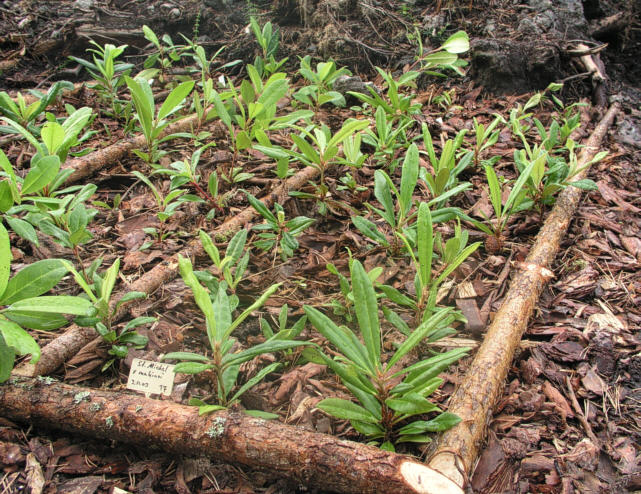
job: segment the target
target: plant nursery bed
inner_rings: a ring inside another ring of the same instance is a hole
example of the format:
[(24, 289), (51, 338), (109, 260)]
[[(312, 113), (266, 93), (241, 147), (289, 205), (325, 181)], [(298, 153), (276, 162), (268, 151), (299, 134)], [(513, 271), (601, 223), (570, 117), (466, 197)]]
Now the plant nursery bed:
[[(638, 4), (612, 1), (486, 2), (144, 2), (78, 1), (0, 3), (0, 245), (0, 486), (3, 492), (131, 493), (450, 492), (596, 493), (640, 490), (641, 263), (641, 91), (631, 63), (639, 46)], [(533, 41), (534, 34), (558, 51), (555, 56)], [(565, 32), (585, 43), (568, 42)]]

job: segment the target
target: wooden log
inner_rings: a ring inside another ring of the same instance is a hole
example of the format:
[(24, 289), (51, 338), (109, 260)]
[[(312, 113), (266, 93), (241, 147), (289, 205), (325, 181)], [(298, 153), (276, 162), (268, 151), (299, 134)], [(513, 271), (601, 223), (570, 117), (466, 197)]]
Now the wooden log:
[[(40, 359), (36, 364), (24, 363), (20, 365), (12, 372), (16, 375), (27, 376), (48, 375), (55, 371), (67, 360), (96, 338), (96, 332), (91, 328), (83, 328), (73, 325), (65, 332), (45, 346), (42, 350)], [(163, 284), (172, 280), (178, 276), (178, 254), (184, 257), (194, 258), (205, 255), (199, 238), (190, 240), (180, 252), (159, 263), (124, 290), (112, 296), (112, 300), (119, 300), (127, 291), (138, 291), (151, 294)], [(276, 187), (272, 193), (264, 196), (261, 200), (270, 208), (276, 199), (286, 195), (287, 190), (297, 190), (318, 175), (318, 171), (311, 167), (306, 167), (291, 177), (282, 185)], [(249, 206), (235, 216), (228, 219), (222, 224), (210, 232), (213, 237), (220, 235), (230, 236), (240, 229), (257, 215), (253, 207)], [(119, 321), (124, 317), (133, 304), (128, 304), (120, 307), (113, 321)]]
[(0, 414), (8, 419), (57, 428), (69, 432), (159, 448), (165, 452), (193, 456), (207, 456), (213, 459), (268, 470), (308, 487), (345, 493), (445, 494), (464, 493), (453, 482), (427, 466), (408, 457), (358, 443), (304, 430), (297, 427), (251, 417), (239, 411), (227, 410), (200, 417), (197, 409), (167, 401), (147, 399), (137, 395), (65, 385), (46, 378), (13, 377), (0, 387)]
[[(567, 187), (558, 197), (556, 204), (541, 229), (529, 254), (516, 273), (506, 296), (490, 327), (484, 340), (460, 385), (450, 400), (448, 410), (463, 419), (456, 426), (442, 434), (438, 441), (437, 447), (428, 464), (462, 486), (471, 472), (481, 443), (485, 438), (487, 426), (492, 416), (492, 409), (500, 397), (516, 349), (527, 326), (528, 320), (545, 285), (552, 275), (550, 268), (581, 197), (581, 188)], [(588, 163), (596, 152), (619, 110), (619, 105), (615, 104), (608, 111), (589, 138), (579, 158), (579, 167)], [(579, 180), (586, 176), (587, 168), (573, 178)]]

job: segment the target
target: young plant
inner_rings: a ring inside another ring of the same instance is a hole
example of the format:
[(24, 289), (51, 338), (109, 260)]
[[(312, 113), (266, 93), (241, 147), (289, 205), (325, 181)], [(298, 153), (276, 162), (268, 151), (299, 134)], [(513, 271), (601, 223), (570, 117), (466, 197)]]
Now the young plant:
[[(440, 372), (466, 354), (467, 349), (454, 349), (408, 366), (401, 365), (402, 359), (420, 343), (451, 322), (452, 317), (450, 308), (442, 309), (418, 326), (398, 348), (392, 357), (384, 364), (381, 353), (382, 337), (378, 313), (379, 309), (373, 285), (361, 263), (355, 259), (350, 268), (353, 288), (354, 308), (362, 341), (352, 329), (338, 326), (329, 318), (313, 307), (303, 306), (309, 321), (332, 345), (341, 355), (335, 360), (320, 352), (319, 356), (322, 362), (335, 372), (349, 391), (355, 396), (359, 404), (339, 398), (327, 398), (318, 403), (317, 407), (338, 419), (347, 419), (356, 430), (384, 449), (394, 450), (394, 444), (405, 442), (430, 442), (428, 433), (446, 430), (460, 421), (457, 416), (441, 410), (427, 399), (443, 382), (437, 377)], [(430, 413), (438, 414), (429, 420), (415, 420), (408, 423), (409, 419)]]
[(220, 252), (208, 234), (201, 230), (199, 233), (200, 240), (203, 247), (218, 270), (218, 276), (217, 278), (207, 271), (200, 272), (196, 272), (196, 275), (201, 282), (205, 283), (212, 293), (218, 290), (218, 286), (221, 282), (225, 282), (228, 289), (234, 294), (238, 285), (243, 278), (249, 262), (249, 252), (245, 251), (245, 247), (248, 231), (245, 229), (241, 229), (231, 238), (227, 246), (224, 257), (221, 258)]
[(265, 223), (259, 225), (255, 225), (253, 229), (260, 232), (258, 236), (260, 240), (256, 241), (255, 245), (259, 248), (265, 251), (271, 250), (278, 246), (278, 251), (283, 261), (293, 256), (294, 252), (299, 246), (296, 237), (303, 233), (304, 230), (316, 221), (304, 216), (299, 216), (290, 220), (286, 221), (284, 211), (281, 205), (277, 203), (274, 204), (274, 214), (267, 208), (264, 203), (248, 193), (247, 196), (251, 206), (264, 218)]
[[(43, 115), (47, 107), (55, 102), (61, 90), (72, 89), (73, 85), (69, 82), (65, 81), (58, 81), (53, 84), (46, 94), (33, 90), (29, 92), (37, 98), (33, 103), (27, 104), (23, 95), (19, 92), (14, 100), (4, 91), (0, 92), (0, 114), (17, 123), (36, 136), (40, 134), (39, 127), (35, 125), (39, 117)], [(0, 132), (9, 133), (13, 133), (14, 129), (2, 126)]]
[[(143, 65), (145, 69), (140, 77), (147, 79), (157, 78), (163, 84), (166, 80), (166, 75), (168, 71), (174, 63), (180, 60), (187, 47), (183, 45), (175, 45), (168, 34), (163, 35), (160, 40), (152, 29), (145, 25), (142, 27), (144, 36), (154, 47), (156, 51), (147, 57)], [(158, 64), (158, 68), (154, 67)]]
[(135, 154), (151, 165), (155, 164), (162, 155), (158, 148), (161, 143), (184, 135), (178, 134), (171, 134), (161, 138), (161, 134), (167, 126), (180, 118), (170, 119), (182, 106), (184, 101), (194, 87), (194, 81), (185, 81), (172, 90), (156, 114), (153, 93), (149, 82), (145, 79), (135, 79), (125, 76), (126, 83), (129, 88), (136, 110), (136, 117), (140, 125), (146, 141), (147, 151), (134, 150)]
[(89, 88), (97, 91), (100, 96), (111, 108), (112, 116), (116, 118), (126, 117), (130, 112), (130, 102), (124, 101), (118, 98), (118, 91), (124, 82), (124, 77), (129, 75), (135, 64), (119, 62), (116, 59), (126, 50), (127, 45), (116, 46), (112, 44), (107, 44), (103, 47), (92, 40), (90, 43), (96, 48), (90, 48), (87, 51), (93, 54), (93, 62), (76, 57), (70, 56), (69, 58), (74, 61), (85, 67), (92, 77), (96, 82), (90, 85)]
[(36, 150), (38, 158), (53, 156), (58, 156), (58, 166), (66, 161), (67, 156), (71, 148), (77, 145), (85, 139), (85, 137), (78, 137), (80, 133), (89, 123), (92, 116), (92, 110), (88, 107), (83, 107), (74, 111), (61, 123), (54, 121), (49, 121), (42, 126), (39, 136), (41, 141), (27, 129), (16, 122), (3, 117), (2, 120), (25, 138)]
[(504, 242), (504, 237), (503, 233), (511, 216), (522, 209), (522, 204), (526, 197), (526, 192), (524, 188), (526, 182), (530, 176), (536, 163), (532, 160), (521, 173), (511, 189), (504, 204), (503, 201), (503, 188), (492, 166), (488, 164), (484, 166), (488, 183), (490, 202), (493, 208), (495, 218), (491, 222), (488, 217), (485, 224), (474, 220), (475, 226), (488, 235), (486, 242), (486, 249), (490, 252), (496, 252), (501, 250)]
[(7, 381), (14, 366), (16, 355), (31, 354), (31, 362), (35, 364), (40, 358), (40, 349), (35, 340), (24, 328), (47, 331), (59, 328), (67, 324), (68, 320), (62, 315), (91, 316), (95, 313), (95, 309), (91, 303), (83, 298), (71, 296), (48, 296), (44, 294), (50, 291), (69, 271), (67, 261), (52, 259), (38, 261), (25, 267), (10, 279), (10, 267), (12, 258), (9, 235), (4, 226), (0, 223), (0, 382)]
[(279, 32), (278, 27), (274, 29), (271, 22), (268, 22), (261, 28), (256, 20), (252, 15), (250, 22), (251, 29), (262, 52), (262, 56), (257, 56), (253, 64), (261, 78), (266, 75), (269, 76), (277, 72), (286, 62), (288, 58), (276, 61), (275, 56), (279, 47)]
[[(290, 150), (274, 146), (256, 146), (256, 149), (277, 160), (293, 158), (308, 166), (316, 168), (320, 173), (319, 183), (316, 187), (316, 193), (311, 195), (306, 193), (292, 193), (291, 196), (316, 199), (321, 206), (321, 214), (326, 212), (326, 200), (329, 189), (325, 181), (325, 173), (333, 165), (342, 161), (339, 152), (340, 144), (368, 126), (369, 122), (365, 120), (348, 120), (343, 125), (334, 135), (324, 123), (320, 128), (314, 128), (313, 133), (301, 128), (301, 135), (291, 134), (290, 136), (296, 146)], [(305, 137), (309, 138), (312, 144), (307, 141)]]
[[(203, 400), (192, 399), (190, 403), (199, 405), (201, 414), (226, 408), (238, 400), (242, 394), (260, 382), (264, 377), (278, 368), (281, 363), (275, 362), (262, 369), (233, 393), (239, 372), (240, 364), (248, 361), (259, 355), (284, 350), (307, 344), (304, 342), (274, 338), (240, 351), (236, 351), (236, 339), (232, 337), (232, 333), (252, 312), (261, 307), (281, 284), (273, 284), (250, 306), (234, 319), (233, 314), (234, 309), (226, 292), (224, 284), (220, 284), (217, 291), (210, 294), (199, 282), (194, 273), (191, 261), (179, 255), (179, 270), (185, 284), (191, 289), (196, 303), (205, 316), (206, 330), (211, 352), (210, 356), (187, 352), (174, 352), (164, 355), (164, 359), (174, 359), (182, 361), (173, 370), (177, 373), (196, 374), (206, 371), (211, 371), (215, 390), (214, 398), (215, 404), (208, 404)], [(264, 418), (274, 418), (274, 415), (259, 410), (247, 410), (247, 414)]]
[(384, 108), (380, 106), (376, 109), (375, 116), (375, 129), (366, 128), (363, 139), (365, 143), (374, 147), (373, 157), (377, 164), (381, 165), (385, 168), (389, 169), (390, 173), (394, 172), (401, 158), (396, 157), (399, 150), (407, 146), (408, 140), (406, 134), (406, 130), (415, 123), (411, 118), (402, 119), (398, 124), (394, 118), (389, 118)]
[(458, 59), (458, 54), (467, 52), (469, 49), (469, 38), (466, 32), (462, 31), (458, 31), (452, 35), (438, 48), (425, 54), (420, 33), (419, 32), (415, 38), (419, 43), (416, 61), (412, 66), (419, 65), (422, 71), (433, 76), (444, 77), (443, 73), (435, 71), (435, 69), (450, 69), (463, 77), (464, 73), (461, 67), (467, 64), (462, 60)]
[[(417, 325), (427, 320), (439, 310), (436, 305), (439, 288), (449, 275), (453, 273), (479, 246), (480, 242), (475, 243), (468, 246), (468, 233), (461, 230), (460, 225), (456, 225), (454, 236), (442, 243), (440, 233), (434, 234), (433, 223), (428, 204), (423, 202), (419, 205), (416, 224), (416, 255), (408, 239), (402, 234), (396, 234), (402, 239), (409, 253), (416, 270), (414, 281), (414, 292), (413, 297), (408, 297), (389, 285), (378, 286), (390, 300), (402, 306), (410, 307), (416, 313), (415, 321)], [(408, 337), (411, 331), (406, 322), (391, 310), (383, 308), (386, 318)], [(435, 260), (438, 256), (440, 261), (437, 269), (434, 268)], [(439, 338), (446, 335), (438, 333)]]
[(98, 269), (102, 263), (102, 259), (98, 258), (92, 264), (88, 270), (82, 275), (69, 264), (68, 267), (75, 280), (85, 293), (96, 310), (95, 315), (76, 319), (76, 323), (82, 326), (93, 326), (106, 343), (112, 346), (107, 353), (112, 356), (102, 367), (103, 372), (114, 363), (116, 358), (125, 358), (128, 353), (130, 346), (137, 349), (143, 348), (148, 342), (148, 338), (134, 331), (136, 327), (155, 322), (157, 318), (151, 317), (138, 317), (126, 323), (119, 333), (113, 325), (114, 318), (121, 305), (132, 300), (144, 298), (148, 296), (143, 292), (129, 291), (116, 302), (111, 300), (114, 287), (119, 273), (120, 261), (118, 257), (111, 266), (100, 275)]
[(145, 229), (146, 232), (156, 236), (159, 241), (164, 240), (168, 234), (165, 230), (167, 220), (176, 213), (178, 208), (185, 202), (203, 202), (203, 200), (197, 196), (191, 194), (187, 194), (186, 190), (178, 188), (171, 190), (166, 196), (152, 183), (150, 179), (140, 172), (135, 169), (132, 174), (150, 188), (156, 202), (158, 208), (157, 217), (160, 223), (160, 227), (158, 231), (154, 228)]
[(386, 114), (393, 121), (400, 119), (405, 119), (420, 112), (421, 104), (414, 102), (414, 94), (403, 94), (400, 90), (404, 87), (415, 87), (414, 81), (420, 74), (420, 72), (414, 71), (409, 71), (403, 74), (396, 81), (392, 74), (377, 67), (375, 68), (387, 85), (387, 100), (378, 93), (376, 89), (369, 86), (366, 86), (371, 95), (367, 95), (356, 92), (347, 93), (374, 108), (382, 107)]
[(503, 118), (497, 115), (493, 121), (486, 127), (484, 124), (480, 124), (474, 116), (473, 121), (475, 137), (473, 152), (473, 160), (476, 167), (480, 165), (482, 158), (484, 152), (488, 149), (495, 145), (498, 140), (500, 134), (500, 130), (495, 130), (499, 123), (505, 123)]
[(472, 152), (467, 152), (457, 160), (457, 152), (462, 146), (466, 130), (460, 131), (453, 140), (449, 139), (443, 144), (440, 156), (437, 156), (433, 144), (432, 137), (426, 124), (423, 124), (422, 129), (423, 142), (432, 167), (433, 172), (429, 173), (425, 168), (421, 168), (421, 176), (427, 184), (434, 198), (438, 198), (437, 207), (441, 207), (448, 198), (458, 193), (471, 187), (470, 182), (463, 182), (459, 183), (458, 176), (469, 166), (473, 159), (474, 155)]
[(310, 83), (299, 90), (292, 96), (297, 100), (310, 107), (313, 107), (317, 111), (324, 104), (331, 103), (337, 106), (341, 107), (345, 106), (345, 97), (340, 93), (332, 90), (333, 83), (342, 75), (351, 75), (350, 71), (343, 67), (338, 69), (333, 61), (318, 63), (315, 71), (311, 66), (311, 57), (308, 55), (300, 59), (300, 65), (299, 74)]

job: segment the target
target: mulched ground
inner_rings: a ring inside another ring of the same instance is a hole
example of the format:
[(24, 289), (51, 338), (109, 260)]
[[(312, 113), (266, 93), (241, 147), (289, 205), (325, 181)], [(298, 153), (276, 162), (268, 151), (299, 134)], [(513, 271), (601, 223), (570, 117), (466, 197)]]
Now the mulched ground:
[[(470, 484), (475, 492), (592, 493), (641, 490), (640, 444), (641, 318), (641, 186), (641, 149), (622, 137), (626, 123), (641, 118), (638, 101), (626, 109), (603, 146), (611, 154), (590, 171), (599, 190), (586, 193), (556, 260), (553, 279), (545, 290), (513, 366), (503, 396), (494, 411), (487, 443)], [(264, 493), (295, 492), (299, 488), (269, 474), (201, 459), (169, 457), (158, 452), (35, 429), (0, 419), (0, 461), (4, 472), (0, 485), (4, 492), (23, 492), (45, 478), (45, 493), (93, 492)], [(336, 278), (324, 268), (330, 260), (344, 273), (347, 266), (346, 246), (367, 266), (385, 266), (385, 282), (402, 289), (407, 282), (408, 262), (401, 258), (389, 259), (350, 225), (348, 208), (335, 204), (327, 218), (319, 215), (312, 201), (288, 199), (285, 206), (288, 217), (302, 214), (316, 218), (316, 223), (300, 238), (301, 248), (287, 263), (254, 249), (249, 275), (239, 289), (248, 300), (275, 281), (286, 284), (266, 305), (261, 315), (273, 323), (282, 305), (288, 303), (293, 318), (301, 316), (303, 304), (324, 305), (338, 296)], [(83, 263), (103, 256), (105, 267), (120, 256), (124, 281), (131, 282), (185, 244), (189, 234), (223, 221), (222, 213), (206, 226), (200, 209), (185, 206), (170, 222), (168, 230), (176, 232), (167, 241), (140, 252), (139, 247), (151, 239), (142, 229), (157, 225), (152, 194), (129, 174), (132, 169), (144, 169), (139, 159), (130, 156), (90, 180), (100, 187), (97, 199), (111, 204), (117, 193), (123, 197), (118, 210), (101, 209), (92, 227), (95, 239), (83, 249)], [(133, 311), (132, 316), (151, 314), (159, 318), (153, 329), (142, 331), (151, 339), (144, 351), (134, 351), (114, 368), (101, 372), (108, 347), (96, 343), (81, 352), (56, 376), (70, 383), (124, 389), (132, 357), (153, 358), (172, 350), (204, 350), (203, 321), (181, 279), (166, 285)], [(243, 406), (277, 412), (285, 422), (355, 440), (362, 439), (345, 423), (329, 418), (313, 407), (321, 398), (343, 392), (334, 377), (319, 365), (290, 366), (246, 395)], [(472, 301), (483, 323), (491, 320), (509, 284), (511, 264), (523, 261), (541, 223), (537, 215), (521, 215), (513, 224), (504, 250), (490, 255), (481, 249), (456, 274), (456, 282), (471, 281), (478, 296)], [(486, 94), (469, 81), (448, 80), (454, 99), (448, 109), (425, 104), (423, 118), (435, 135), (453, 136), (460, 128), (469, 128), (473, 117), (487, 121), (495, 111), (505, 114), (517, 103), (523, 104), (530, 96), (502, 97)], [(368, 190), (358, 195), (337, 190), (343, 170), (335, 170), (327, 179), (334, 197), (358, 210), (371, 199), (373, 169), (351, 171), (358, 182)], [(244, 157), (242, 168), (256, 175), (241, 186), (258, 197), (278, 184), (263, 155)], [(13, 250), (16, 265), (50, 257), (71, 257), (69, 251), (49, 242), (36, 249), (18, 240)], [(230, 155), (218, 125), (207, 128), (221, 142), (202, 156), (204, 174), (229, 161)], [(209, 383), (181, 376), (170, 399), (186, 402), (190, 396), (209, 393)], [(437, 397), (444, 403), (465, 374), (464, 360), (444, 374), (445, 382)], [(112, 120), (97, 119), (93, 127), (101, 133), (91, 144), (100, 148), (120, 137)], [(461, 208), (482, 208), (488, 199), (482, 197), (478, 172), (465, 177), (477, 186), (460, 200)], [(232, 215), (247, 204), (238, 185), (223, 184), (229, 198), (226, 214)], [(28, 163), (25, 144), (14, 142), (2, 147), (13, 163)], [(318, 117), (333, 127), (352, 113), (326, 109)], [(66, 101), (76, 106), (99, 106), (88, 90)], [(193, 149), (177, 140), (172, 145), (172, 160), (188, 157)], [(261, 339), (256, 324), (243, 327), (242, 339), (249, 345)], [(515, 143), (505, 136), (492, 152), (510, 157)], [(418, 94), (425, 100), (444, 90), (434, 85)], [(480, 340), (483, 335), (460, 328), (459, 336)], [(536, 114), (545, 123), (552, 108), (545, 104)], [(242, 368), (242, 375), (249, 378), (256, 368), (254, 364)], [(54, 70), (49, 68), (33, 77), (46, 80)], [(56, 334), (38, 334), (42, 346)], [(453, 289), (444, 302), (457, 303)], [(481, 233), (471, 232), (472, 240), (483, 240)], [(419, 456), (425, 451), (408, 449)]]

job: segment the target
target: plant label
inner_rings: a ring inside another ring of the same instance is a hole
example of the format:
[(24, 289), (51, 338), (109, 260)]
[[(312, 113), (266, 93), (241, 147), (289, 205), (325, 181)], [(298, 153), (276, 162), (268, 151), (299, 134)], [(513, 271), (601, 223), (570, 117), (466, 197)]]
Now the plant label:
[(135, 358), (132, 362), (127, 384), (127, 389), (144, 392), (146, 395), (151, 394), (159, 394), (170, 395), (173, 389), (174, 373), (174, 365)]

